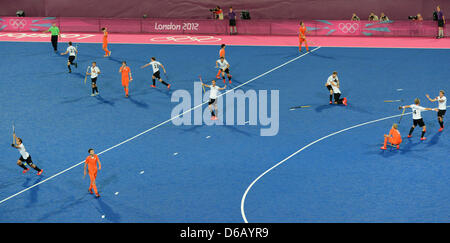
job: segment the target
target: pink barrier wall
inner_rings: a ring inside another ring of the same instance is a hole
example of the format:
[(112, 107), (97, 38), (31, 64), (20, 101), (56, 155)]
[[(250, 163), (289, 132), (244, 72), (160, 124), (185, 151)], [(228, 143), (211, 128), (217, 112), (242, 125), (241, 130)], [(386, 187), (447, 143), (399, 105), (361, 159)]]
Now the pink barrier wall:
[[(60, 28), (62, 32), (80, 32), (84, 33), (95, 32), (100, 32), (102, 27), (107, 27), (110, 33), (141, 33), (164, 34), (227, 34), (229, 30), (228, 20), (175, 20), (159, 19), (111, 19), (89, 18), (74, 18), (66, 17), (56, 18), (52, 17), (44, 18), (36, 18), (0, 17), (0, 31), (9, 32), (43, 31), (48, 29), (52, 23), (56, 23)], [(393, 21), (377, 22), (361, 21), (329, 20), (312, 20), (310, 21), (305, 21), (310, 36), (403, 36), (407, 37), (422, 36), (435, 36), (437, 32), (437, 23), (433, 21), (424, 21), (420, 22), (412, 21)], [(238, 33), (246, 35), (297, 35), (299, 26), (297, 21), (284, 20), (279, 21), (259, 20), (238, 20), (237, 25)], [(445, 33), (449, 37), (450, 28), (446, 24)]]
[(367, 20), (370, 13), (374, 12), (379, 16), (382, 11), (392, 20), (406, 20), (408, 16), (421, 13), (425, 19), (431, 20), (433, 11), (438, 4), (450, 20), (450, 0), (444, 0), (229, 0), (225, 1), (207, 0), (99, 0), (2, 0), (0, 6), (0, 16), (15, 16), (16, 11), (20, 9), (24, 10), (27, 17), (38, 16), (73, 17), (127, 18), (139, 18), (146, 14), (151, 18), (192, 19), (204, 19), (212, 17), (208, 10), (218, 5), (227, 12), (230, 5), (238, 12), (249, 9), (252, 19), (327, 19), (336, 20), (349, 19), (354, 11), (363, 20)]

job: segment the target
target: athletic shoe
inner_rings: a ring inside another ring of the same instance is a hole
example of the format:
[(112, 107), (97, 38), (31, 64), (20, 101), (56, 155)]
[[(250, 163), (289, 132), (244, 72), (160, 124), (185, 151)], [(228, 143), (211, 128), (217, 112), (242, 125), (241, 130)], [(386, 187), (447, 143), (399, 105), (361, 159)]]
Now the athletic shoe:
[(170, 89), (170, 86), (172, 85), (168, 84), (167, 89)]
[(97, 199), (98, 198), (100, 197), (99, 193), (95, 193)]
[(211, 116), (211, 120), (215, 120), (215, 116)]
[(71, 73), (71, 71), (70, 69), (68, 73)]
[(218, 75), (217, 74), (216, 79), (220, 79), (220, 75)]
[(386, 150), (386, 147), (383, 146), (379, 149)]
[(344, 97), (343, 99), (343, 103), (346, 107), (347, 105), (347, 98)]
[(400, 148), (398, 144), (396, 147), (398, 150)]
[(29, 170), (29, 168), (26, 169), (25, 170), (24, 168), (23, 173), (27, 173)]
[(111, 51), (109, 51), (109, 55), (107, 56), (111, 56)]
[(438, 131), (438, 132), (442, 132), (444, 128), (442, 126)]
[(151, 87), (156, 88), (156, 86), (155, 85), (151, 85)]
[(92, 194), (93, 194), (93, 193), (92, 189), (89, 189), (89, 193)]
[(332, 104), (332, 101), (329, 101), (329, 104)]
[(233, 83), (231, 82), (233, 81), (229, 80), (229, 84)]
[(410, 138), (413, 136), (411, 135), (406, 136), (409, 138)]
[(91, 96), (95, 96), (94, 92), (93, 94), (92, 92)]
[(99, 91), (98, 93), (97, 91), (95, 95), (99, 95)]
[(218, 120), (217, 116), (214, 116), (214, 120)]
[(41, 175), (43, 173), (43, 169), (41, 169), (37, 174), (37, 175)]
[(126, 95), (124, 96), (127, 98), (130, 96)]
[(422, 141), (427, 139), (425, 138), (427, 137), (421, 137), (420, 140), (422, 140)]

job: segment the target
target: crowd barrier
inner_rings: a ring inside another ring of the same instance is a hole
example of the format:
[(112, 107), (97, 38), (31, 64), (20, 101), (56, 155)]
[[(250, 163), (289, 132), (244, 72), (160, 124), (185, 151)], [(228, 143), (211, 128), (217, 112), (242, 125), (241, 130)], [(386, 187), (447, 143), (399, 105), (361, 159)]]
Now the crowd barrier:
[[(107, 27), (109, 33), (139, 33), (162, 34), (229, 34), (229, 28), (228, 20), (214, 20), (210, 19), (198, 20), (156, 19), (123, 19), (56, 17), (26, 17), (22, 18), (18, 17), (0, 17), (0, 32), (40, 32), (48, 29), (55, 22), (62, 32), (68, 33), (79, 32), (85, 33), (96, 32), (100, 32), (102, 27)], [(432, 37), (437, 35), (437, 22), (433, 21), (418, 21), (408, 20), (375, 22), (371, 21), (322, 20), (309, 20), (304, 22), (309, 32), (308, 36), (381, 36), (404, 37)], [(237, 20), (237, 29), (239, 34), (244, 35), (298, 35), (299, 21), (291, 20)], [(449, 35), (450, 28), (446, 26), (444, 32), (447, 37)]]

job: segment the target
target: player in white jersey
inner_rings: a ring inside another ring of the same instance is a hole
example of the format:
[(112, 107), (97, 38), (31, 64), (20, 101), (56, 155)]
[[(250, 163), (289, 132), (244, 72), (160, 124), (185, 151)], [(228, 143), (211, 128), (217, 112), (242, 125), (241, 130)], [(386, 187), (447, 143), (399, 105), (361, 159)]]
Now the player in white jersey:
[(438, 117), (438, 121), (440, 125), (440, 129), (437, 131), (441, 132), (444, 128), (443, 118), (446, 112), (447, 104), (447, 100), (445, 96), (443, 95), (446, 93), (442, 90), (440, 90), (439, 95), (435, 99), (431, 99), (427, 93), (426, 96), (431, 102), (433, 102), (437, 101), (438, 103), (438, 111), (437, 115)]
[(425, 140), (424, 134), (426, 133), (426, 127), (422, 117), (421, 114), (422, 111), (430, 110), (434, 110), (437, 111), (437, 109), (425, 108), (421, 106), (420, 105), (420, 101), (417, 97), (414, 101), (415, 104), (404, 106), (398, 107), (403, 109), (407, 108), (411, 108), (412, 112), (413, 124), (408, 135), (408, 138), (411, 138), (415, 127), (418, 125), (422, 128), (422, 132), (420, 140)]
[(330, 92), (329, 99), (329, 104), (332, 104), (333, 91), (331, 83), (333, 81), (337, 83), (339, 83), (339, 80), (337, 76), (337, 72), (335, 70), (328, 78), (326, 83), (325, 84), (325, 85), (329, 91)]
[(141, 67), (142, 68), (144, 68), (150, 65), (151, 65), (153, 69), (153, 73), (152, 77), (153, 85), (150, 86), (154, 88), (155, 88), (155, 79), (157, 79), (162, 83), (167, 86), (167, 87), (169, 90), (171, 85), (162, 80), (162, 79), (160, 76), (160, 72), (159, 67), (161, 67), (166, 75), (166, 71), (164, 67), (160, 62), (156, 61), (156, 59), (157, 58), (153, 57), (151, 58), (151, 62)]
[[(218, 92), (221, 90), (222, 90), (226, 89), (226, 85), (222, 88), (221, 89), (218, 85), (217, 87), (216, 84), (215, 80), (212, 80), (212, 85), (207, 85), (202, 83), (202, 87), (203, 86), (210, 88), (210, 99), (208, 103), (209, 108), (211, 112), (211, 120), (217, 120), (217, 118), (215, 112), (217, 113), (217, 103), (216, 101), (218, 96)], [(214, 109), (213, 111), (212, 106), (214, 103)]]
[(100, 69), (99, 68), (96, 64), (96, 62), (92, 62), (92, 66), (90, 68), (91, 73), (87, 72), (86, 75), (91, 75), (91, 82), (92, 92), (91, 96), (94, 96), (99, 94), (98, 88), (96, 84), (97, 78), (100, 73)]
[(11, 144), (11, 146), (19, 150), (19, 152), (21, 155), (21, 156), (17, 162), (17, 165), (24, 169), (23, 172), (24, 173), (28, 172), (29, 168), (26, 167), (24, 163), (28, 164), (31, 167), (37, 171), (38, 171), (37, 175), (41, 175), (43, 171), (43, 170), (37, 167), (32, 161), (31, 156), (26, 150), (22, 142), (22, 139), (13, 134), (16, 144)]
[(60, 54), (63, 55), (67, 55), (65, 54), (69, 53), (68, 62), (67, 61), (67, 66), (69, 70), (69, 73), (71, 73), (71, 69), (70, 65), (75, 65), (76, 69), (77, 67), (77, 63), (75, 62), (74, 61), (76, 57), (77, 53), (78, 55), (78, 50), (73, 46), (71, 41), (69, 41), (68, 44), (69, 45), (67, 49), (66, 48), (66, 52)]
[(224, 83), (226, 83), (225, 74), (226, 73), (230, 84), (232, 83), (231, 78), (232, 80), (232, 77), (230, 73), (229, 67), (230, 67), (229, 63), (227, 62), (223, 56), (221, 57), (216, 62), (216, 68), (219, 68), (222, 72), (222, 78)]
[(340, 96), (341, 96), (340, 85), (339, 80), (336, 81), (330, 80), (330, 84), (332, 88), (334, 96), (334, 103), (337, 104), (345, 104), (343, 105), (347, 106), (347, 98), (345, 97), (341, 99)]

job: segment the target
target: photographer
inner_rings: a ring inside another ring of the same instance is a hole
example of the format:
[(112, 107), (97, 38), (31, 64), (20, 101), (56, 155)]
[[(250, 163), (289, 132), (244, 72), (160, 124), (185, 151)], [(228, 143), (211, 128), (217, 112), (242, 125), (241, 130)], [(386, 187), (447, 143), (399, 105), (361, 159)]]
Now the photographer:
[(368, 20), (371, 21), (378, 21), (379, 20), (377, 15), (376, 15), (372, 12), (369, 16)]
[(223, 10), (219, 7), (221, 6), (215, 6), (217, 7), (213, 9), (209, 9), (209, 11), (213, 12), (214, 18), (215, 19), (223, 20)]

